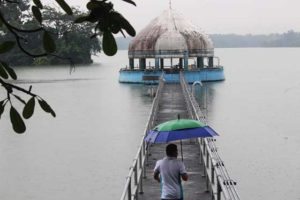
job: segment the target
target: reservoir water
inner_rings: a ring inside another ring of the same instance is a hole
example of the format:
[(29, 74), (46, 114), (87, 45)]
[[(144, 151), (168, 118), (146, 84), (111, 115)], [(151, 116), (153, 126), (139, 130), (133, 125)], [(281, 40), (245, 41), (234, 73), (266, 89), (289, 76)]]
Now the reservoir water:
[[(58, 200), (79, 200), (83, 199), (96, 200), (102, 199), (111, 200), (119, 199), (126, 177), (144, 131), (152, 100), (147, 94), (147, 87), (139, 85), (118, 84), (118, 69), (128, 64), (127, 51), (119, 51), (115, 57), (98, 56), (94, 58), (95, 64), (88, 66), (77, 66), (70, 75), (68, 67), (53, 66), (45, 67), (18, 68), (19, 85), (25, 87), (33, 84), (33, 90), (45, 99), (55, 109), (57, 117), (53, 118), (37, 106), (34, 116), (26, 121), (27, 131), (22, 135), (15, 134), (12, 130), (7, 112), (2, 116), (0, 123), (0, 200)], [(209, 124), (221, 134), (217, 141), (218, 149), (232, 178), (238, 183), (237, 187), (242, 200), (263, 200), (267, 199), (278, 200), (286, 199), (293, 200), (300, 200), (300, 130), (299, 124), (300, 114), (300, 70), (298, 58), (300, 48), (245, 48), (243, 49), (216, 49), (215, 54), (221, 58), (221, 63), (225, 68), (226, 81), (205, 84), (206, 92), (204, 88), (197, 90), (197, 98), (201, 103), (201, 107), (205, 107)], [(0, 97), (6, 95), (0, 90)]]

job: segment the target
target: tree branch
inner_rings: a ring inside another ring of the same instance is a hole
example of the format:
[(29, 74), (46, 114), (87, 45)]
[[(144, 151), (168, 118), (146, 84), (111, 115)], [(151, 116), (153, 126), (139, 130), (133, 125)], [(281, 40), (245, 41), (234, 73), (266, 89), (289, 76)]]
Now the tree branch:
[(9, 3), (13, 3), (18, 4), (20, 3), (17, 1), (7, 0), (3, 0)]
[[(39, 96), (31, 92), (30, 89), (28, 90), (25, 89), (20, 87), (6, 82), (2, 79), (0, 77), (0, 82), (3, 87), (7, 90), (9, 89), (6, 88), (10, 88), (18, 90), (29, 95), (33, 97), (39, 97)], [(10, 93), (9, 91), (7, 92)]]

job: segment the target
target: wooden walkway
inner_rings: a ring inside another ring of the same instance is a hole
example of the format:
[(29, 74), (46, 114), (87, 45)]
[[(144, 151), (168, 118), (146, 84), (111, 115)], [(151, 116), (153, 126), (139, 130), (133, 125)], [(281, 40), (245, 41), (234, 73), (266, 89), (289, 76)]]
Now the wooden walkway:
[[(203, 177), (204, 171), (203, 166), (200, 162), (199, 146), (195, 140), (184, 140), (183, 143), (183, 154), (184, 162), (188, 172), (189, 178), (188, 182), (183, 182), (184, 192), (184, 200), (208, 200), (212, 198), (210, 194), (206, 189), (206, 179), (204, 175)], [(178, 114), (180, 114), (181, 118), (189, 118), (187, 110), (185, 103), (183, 93), (180, 84), (165, 84), (162, 93), (161, 100), (159, 104), (159, 111), (158, 111), (156, 124), (162, 123), (167, 120), (176, 119)], [(165, 155), (165, 144), (153, 144), (150, 148), (150, 154), (147, 166), (146, 167), (146, 177), (143, 181), (143, 194), (139, 194), (138, 199), (143, 200), (160, 200), (160, 184), (153, 179), (153, 169), (156, 161), (164, 157)], [(180, 153), (180, 146), (179, 142), (174, 142), (178, 145), (179, 155)], [(177, 159), (181, 159), (180, 154)]]

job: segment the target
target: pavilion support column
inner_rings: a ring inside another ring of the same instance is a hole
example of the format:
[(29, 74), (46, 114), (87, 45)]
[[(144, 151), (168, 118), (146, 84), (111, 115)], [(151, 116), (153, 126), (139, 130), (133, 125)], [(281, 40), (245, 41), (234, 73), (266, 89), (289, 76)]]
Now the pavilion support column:
[(159, 69), (159, 58), (155, 58), (155, 68), (156, 70)]
[(213, 61), (213, 57), (209, 57), (208, 60), (208, 66), (209, 68), (213, 68), (214, 64)]
[(129, 69), (132, 70), (134, 69), (134, 58), (129, 58)]
[(204, 61), (203, 57), (197, 57), (197, 68), (204, 68)]
[(163, 69), (164, 69), (164, 59), (162, 57), (160, 60), (160, 68)]
[(184, 53), (184, 70), (188, 70), (188, 53), (186, 50)]
[(139, 66), (140, 70), (145, 70), (146, 68), (146, 59), (144, 58), (140, 58), (139, 61)]
[(183, 67), (183, 58), (179, 58), (179, 69), (182, 69)]

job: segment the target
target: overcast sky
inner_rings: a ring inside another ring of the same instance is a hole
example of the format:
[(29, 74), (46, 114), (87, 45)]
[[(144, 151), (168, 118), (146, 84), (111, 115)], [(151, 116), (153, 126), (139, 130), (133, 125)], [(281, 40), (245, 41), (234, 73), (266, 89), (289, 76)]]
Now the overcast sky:
[[(282, 33), (292, 29), (300, 32), (300, 0), (172, 0), (172, 8), (178, 11), (208, 34), (219, 33), (223, 34), (228, 33), (246, 34), (250, 33), (255, 34)], [(128, 19), (138, 32), (144, 27), (153, 19), (161, 14), (163, 10), (167, 9), (169, 6), (169, 0), (135, 0), (137, 7), (131, 5), (120, 0), (114, 0), (112, 1), (115, 5), (115, 10), (119, 11)], [(83, 0), (65, 0), (71, 5), (80, 5), (84, 8), (87, 1)]]

